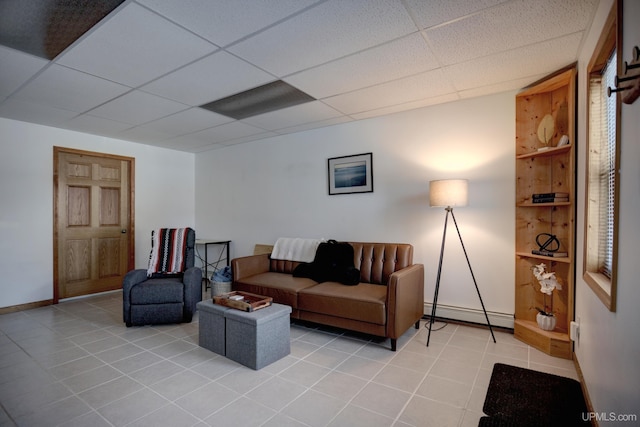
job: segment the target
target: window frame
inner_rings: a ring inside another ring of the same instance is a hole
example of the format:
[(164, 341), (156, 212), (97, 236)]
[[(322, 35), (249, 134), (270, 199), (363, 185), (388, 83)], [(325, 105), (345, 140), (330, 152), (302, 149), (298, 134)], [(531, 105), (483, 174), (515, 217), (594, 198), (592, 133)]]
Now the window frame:
[(594, 257), (593, 253), (598, 251), (598, 242), (593, 242), (598, 238), (589, 231), (590, 205), (589, 201), (590, 189), (590, 179), (589, 166), (591, 162), (590, 132), (591, 128), (591, 86), (592, 76), (599, 74), (606, 66), (611, 56), (615, 52), (617, 57), (615, 75), (619, 75), (621, 69), (622, 31), (621, 27), (622, 17), (622, 7), (621, 0), (616, 0), (609, 14), (601, 35), (587, 69), (586, 87), (587, 107), (586, 157), (585, 194), (585, 229), (584, 234), (585, 238), (583, 264), (583, 279), (608, 309), (612, 312), (616, 311), (617, 277), (617, 248), (618, 238), (620, 178), (620, 125), (621, 97), (613, 91), (611, 96), (615, 96), (616, 102), (615, 147), (613, 217), (612, 254), (611, 277), (606, 276), (589, 265), (590, 260)]

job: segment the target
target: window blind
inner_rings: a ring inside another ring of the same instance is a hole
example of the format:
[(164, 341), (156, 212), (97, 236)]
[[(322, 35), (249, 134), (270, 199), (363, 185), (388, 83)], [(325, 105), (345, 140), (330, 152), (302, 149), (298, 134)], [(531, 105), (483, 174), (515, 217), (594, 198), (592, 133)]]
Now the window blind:
[(612, 273), (613, 254), (614, 213), (616, 149), (616, 93), (608, 96), (607, 91), (608, 87), (616, 87), (615, 80), (617, 60), (615, 50), (603, 71), (601, 88), (603, 130), (605, 131), (602, 137), (600, 146), (603, 154), (601, 158), (600, 181), (599, 185), (601, 194), (599, 215), (600, 219), (599, 258), (599, 268), (601, 273), (610, 278)]

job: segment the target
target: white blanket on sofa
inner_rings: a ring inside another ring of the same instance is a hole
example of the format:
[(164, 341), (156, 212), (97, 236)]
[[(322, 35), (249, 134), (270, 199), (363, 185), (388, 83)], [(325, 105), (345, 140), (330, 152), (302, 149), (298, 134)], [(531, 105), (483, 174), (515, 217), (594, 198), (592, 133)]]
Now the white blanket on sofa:
[(303, 262), (311, 262), (314, 260), (316, 251), (318, 246), (324, 239), (285, 238), (279, 238), (275, 244), (271, 256), (272, 259), (285, 260)]

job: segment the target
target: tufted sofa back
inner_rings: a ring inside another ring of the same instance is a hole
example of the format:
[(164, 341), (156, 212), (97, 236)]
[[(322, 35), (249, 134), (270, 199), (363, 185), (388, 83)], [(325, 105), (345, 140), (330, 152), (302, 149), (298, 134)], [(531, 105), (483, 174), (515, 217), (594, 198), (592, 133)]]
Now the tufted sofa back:
[[(387, 285), (389, 277), (393, 272), (409, 266), (413, 264), (413, 246), (409, 244), (348, 242), (354, 247), (354, 260), (355, 268), (360, 269), (360, 281), (367, 283)], [(295, 268), (300, 263), (289, 261), (271, 259), (270, 262), (270, 270), (276, 272), (287, 273), (291, 274)]]
[(377, 243), (368, 243), (350, 242), (354, 249), (354, 257), (355, 267), (360, 270), (361, 282), (386, 285), (391, 274), (396, 271), (409, 266), (413, 264), (413, 246), (409, 244)]

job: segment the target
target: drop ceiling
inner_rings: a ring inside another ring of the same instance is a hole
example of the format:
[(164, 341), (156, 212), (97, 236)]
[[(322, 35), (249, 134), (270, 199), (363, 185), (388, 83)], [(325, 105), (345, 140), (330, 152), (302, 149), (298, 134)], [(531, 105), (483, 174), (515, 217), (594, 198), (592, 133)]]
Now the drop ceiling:
[[(50, 60), (33, 48), (73, 23), (50, 25), (48, 16), (82, 16), (83, 12), (61, 14), (50, 12), (58, 5), (71, 3), (52, 0), (0, 1), (0, 92), (0, 117), (40, 124), (190, 152), (196, 152), (473, 97), (519, 89), (560, 68), (575, 62), (596, 10), (598, 0), (142, 0), (108, 1), (116, 8)], [(308, 102), (238, 120), (200, 107), (211, 102), (280, 80), (314, 98)], [(5, 41), (21, 38), (29, 38), (30, 50)]]

